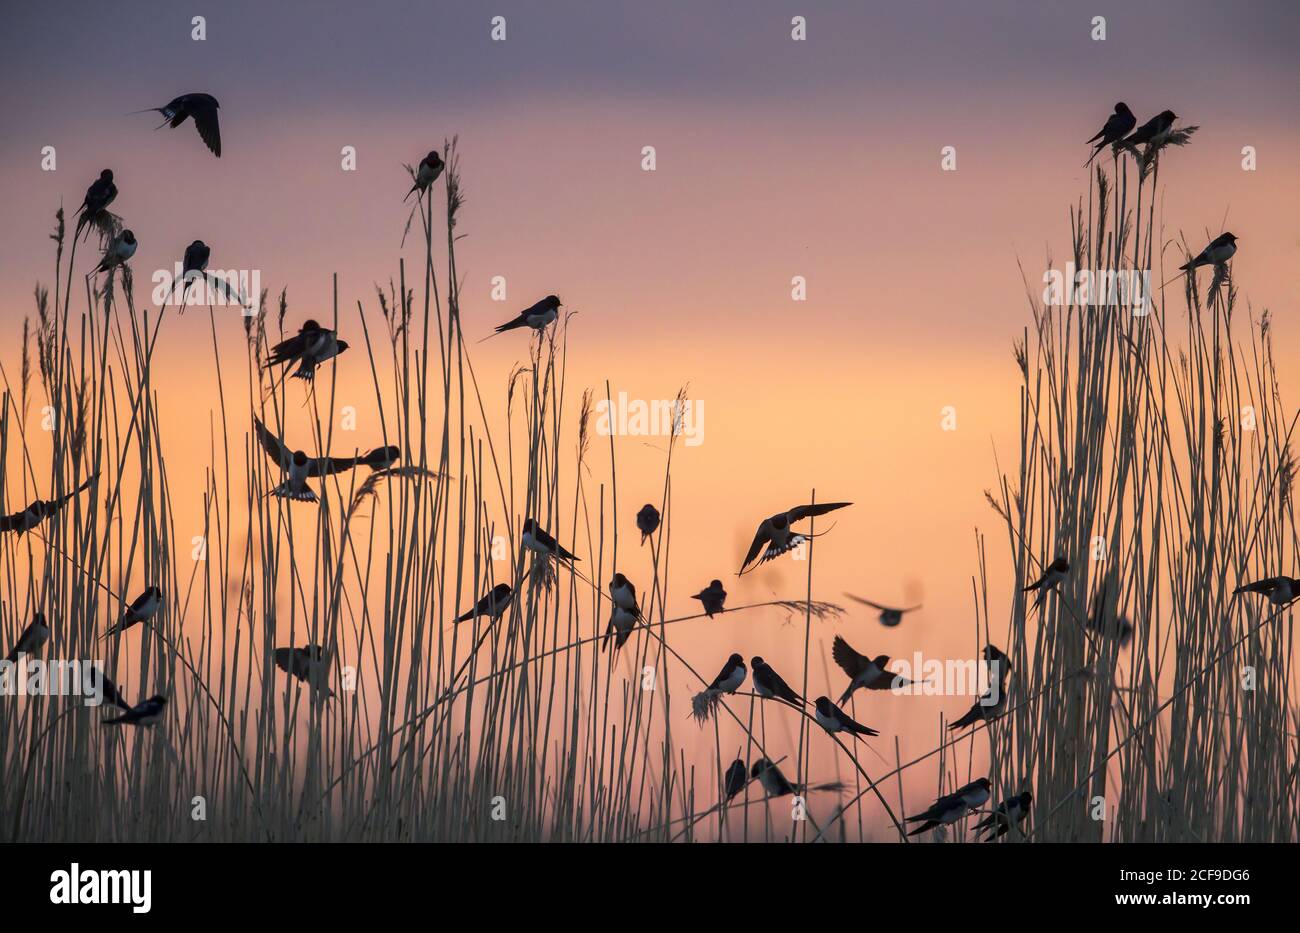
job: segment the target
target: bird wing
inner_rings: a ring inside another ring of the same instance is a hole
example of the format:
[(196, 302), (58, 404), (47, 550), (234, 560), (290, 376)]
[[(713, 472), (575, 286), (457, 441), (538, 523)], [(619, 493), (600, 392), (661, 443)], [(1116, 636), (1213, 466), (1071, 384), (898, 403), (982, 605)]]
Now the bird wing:
[(307, 472), (308, 477), (319, 477), (347, 471), (354, 468), (357, 463), (357, 458), (340, 458), (327, 456), (315, 458), (309, 461)]
[(191, 104), (191, 111), (197, 131), (205, 144), (218, 159), (221, 155), (221, 144), (217, 109), (215, 101), (210, 102), (203, 101)]
[(806, 518), (818, 516), (851, 505), (851, 501), (850, 502), (812, 504), (797, 506), (789, 510), (787, 514), (789, 522), (793, 524)]
[(69, 501), (87, 488), (97, 479), (99, 472), (97, 471), (75, 489), (59, 498), (45, 502), (46, 511), (47, 515), (59, 509)]
[(764, 520), (759, 526), (752, 543), (742, 564), (741, 572), (757, 558), (764, 545), (771, 541), (768, 520)]
[(301, 333), (286, 339), (271, 347), (265, 365), (273, 365), (297, 359), (304, 351), (306, 338)]
[(1277, 587), (1279, 578), (1275, 577), (1272, 577), (1239, 586), (1235, 592), (1249, 592), (1265, 594), (1269, 593)]
[(835, 662), (850, 678), (855, 679), (866, 670), (871, 660), (855, 651), (839, 634), (834, 639), (832, 647), (832, 657)]
[(255, 416), (254, 420), (258, 440), (270, 458), (280, 465), (282, 469), (288, 469), (292, 459), (292, 454), (282, 442)]

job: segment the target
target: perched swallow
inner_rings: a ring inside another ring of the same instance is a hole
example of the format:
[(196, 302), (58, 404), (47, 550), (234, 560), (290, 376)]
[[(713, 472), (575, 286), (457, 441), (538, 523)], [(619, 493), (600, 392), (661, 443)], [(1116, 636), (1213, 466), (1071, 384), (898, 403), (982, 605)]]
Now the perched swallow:
[(1193, 259), (1178, 268), (1183, 271), (1190, 271), (1201, 266), (1208, 265), (1220, 266), (1232, 258), (1237, 250), (1236, 237), (1230, 233), (1224, 233), (1215, 239)]
[(180, 304), (184, 307), (189, 290), (189, 286), (192, 279), (197, 278), (202, 281), (210, 258), (210, 248), (203, 241), (196, 239), (186, 249), (183, 256), (181, 277), (179, 283), (182, 289)]
[(642, 546), (650, 538), (660, 525), (660, 514), (653, 504), (645, 504), (637, 514), (636, 519), (636, 525), (642, 533)]
[(710, 619), (714, 614), (723, 612), (727, 594), (720, 581), (716, 579), (711, 582), (709, 586), (691, 597), (701, 601), (705, 612)]
[(911, 607), (901, 608), (887, 607), (865, 598), (859, 597), (849, 593), (845, 593), (849, 598), (878, 610), (880, 623), (886, 627), (894, 627), (900, 624), (905, 613), (921, 609), (920, 604)]
[(747, 670), (742, 657), (739, 653), (732, 653), (717, 676), (707, 689), (712, 692), (733, 694), (745, 681), (747, 674)]
[(556, 295), (549, 295), (536, 303), (520, 312), (518, 316), (510, 321), (495, 328), (495, 333), (499, 334), (517, 328), (526, 326), (538, 332), (557, 319), (559, 308), (563, 306), (560, 300)]
[(1133, 148), (1139, 145), (1158, 145), (1167, 140), (1177, 115), (1169, 110), (1165, 110), (1138, 128), (1136, 132), (1124, 139), (1122, 143)]
[(104, 637), (117, 633), (121, 633), (141, 622), (152, 618), (159, 610), (163, 601), (163, 594), (160, 588), (156, 586), (149, 586), (127, 608), (120, 621), (109, 628), (105, 633)]
[(310, 458), (301, 450), (291, 451), (254, 415), (255, 428), (259, 442), (270, 458), (288, 475), (270, 494), (295, 501), (318, 502), (316, 494), (307, 484), (307, 478), (317, 478), (342, 472), (354, 468), (357, 463), (356, 458), (339, 458), (326, 456)]
[(16, 662), (20, 654), (33, 655), (44, 645), (49, 638), (51, 631), (42, 613), (36, 611), (6, 659), (10, 663)]
[(91, 275), (104, 272), (123, 264), (133, 256), (138, 246), (135, 236), (130, 229), (125, 229), (109, 243), (100, 262)]
[(414, 180), (414, 184), (404, 199), (404, 201), (408, 200), (411, 194), (419, 192), (420, 196), (434, 183), (441, 174), (445, 165), (438, 152), (434, 150), (429, 152), (427, 156), (420, 162)]
[(857, 722), (832, 703), (828, 697), (822, 696), (815, 699), (815, 719), (829, 735), (839, 732), (848, 732), (856, 738), (864, 736), (878, 736), (879, 732)]
[(609, 592), (614, 603), (619, 607), (626, 610), (639, 613), (639, 608), (635, 586), (621, 573), (616, 572), (608, 585)]
[(176, 128), (188, 118), (193, 117), (195, 126), (203, 142), (218, 159), (221, 154), (221, 145), (218, 115), (219, 104), (215, 98), (205, 93), (190, 93), (179, 96), (162, 107), (148, 108), (135, 113), (158, 112), (164, 116), (164, 122), (155, 129), (160, 129), (165, 126)]
[(392, 445), (385, 447), (376, 448), (358, 459), (358, 465), (366, 465), (373, 471), (389, 469), (400, 460), (400, 450), (397, 446)]
[(639, 615), (639, 611), (625, 609), (615, 603), (611, 608), (611, 616), (601, 643), (602, 653), (613, 639), (615, 652), (622, 647), (630, 637), (636, 625)]
[(125, 711), (129, 711), (132, 707), (130, 703), (126, 701), (116, 684), (105, 674), (99, 670), (100, 688), (98, 695), (102, 702), (107, 702)]
[(160, 695), (156, 695), (127, 710), (121, 715), (114, 718), (102, 720), (103, 724), (129, 724), (139, 726), (152, 726), (159, 722), (164, 714), (167, 697)]
[(302, 326), (298, 334), (284, 340), (272, 347), (263, 368), (286, 364), (286, 372), (298, 363), (300, 367), (290, 375), (310, 381), (314, 378), (315, 370), (320, 364), (345, 352), (349, 346), (347, 342), (338, 339), (335, 331), (321, 327), (316, 321), (309, 319)]
[(906, 818), (904, 822), (922, 822), (921, 826), (908, 833), (911, 837), (945, 824), (952, 824), (967, 814), (983, 805), (990, 797), (991, 784), (987, 778), (981, 778), (962, 787), (950, 794), (939, 797), (930, 808), (916, 816)]
[(1300, 596), (1300, 579), (1291, 578), (1286, 576), (1275, 576), (1239, 586), (1233, 592), (1234, 596), (1245, 592), (1260, 594), (1266, 596), (1270, 604), (1277, 606), (1283, 606), (1287, 605)]
[(1097, 143), (1092, 154), (1085, 165), (1089, 164), (1105, 147), (1120, 142), (1125, 136), (1131, 132), (1136, 124), (1136, 118), (1125, 103), (1121, 102), (1115, 105), (1113, 114), (1109, 117), (1100, 131), (1086, 143)]
[(76, 489), (59, 498), (51, 500), (35, 500), (22, 511), (8, 515), (0, 516), (0, 532), (15, 531), (22, 534), (33, 529), (46, 519), (55, 515), (69, 501), (92, 484), (99, 475), (98, 471)]
[(99, 224), (107, 207), (116, 197), (119, 191), (113, 181), (114, 175), (110, 169), (104, 169), (97, 180), (90, 185), (80, 208), (78, 221), (74, 236), (74, 240), (79, 236), (83, 227), (89, 224)]
[(756, 534), (739, 572), (743, 574), (748, 566), (757, 558), (760, 565), (798, 546), (808, 540), (808, 535), (792, 533), (791, 525), (807, 518), (819, 516), (852, 504), (847, 502), (798, 506), (763, 520), (758, 527)]
[(795, 785), (788, 781), (775, 763), (766, 758), (762, 758), (755, 762), (751, 770), (751, 778), (759, 780), (768, 797), (778, 797), (810, 791), (841, 791), (845, 786), (840, 782), (829, 782), (809, 787), (805, 785)]
[(558, 559), (571, 562), (581, 560), (558, 543), (556, 539), (539, 526), (533, 518), (527, 518), (523, 526), (521, 539), (523, 546), (539, 554), (545, 556), (552, 556)]
[(886, 654), (870, 658), (855, 651), (842, 637), (837, 635), (832, 643), (832, 657), (835, 662), (850, 678), (850, 683), (838, 701), (841, 706), (848, 701), (854, 691), (860, 688), (876, 690), (902, 689), (915, 683), (889, 670), (887, 666), (890, 660)]
[(310, 644), (303, 647), (281, 648), (274, 649), (273, 658), (275, 665), (298, 680), (308, 683), (315, 693), (321, 694), (328, 699), (335, 694), (328, 685), (328, 671), (324, 650), (318, 645)]
[(805, 705), (806, 701), (790, 688), (782, 678), (758, 655), (751, 659), (754, 692), (761, 697), (767, 699), (779, 699), (801, 707)]
[(1004, 681), (1011, 668), (1008, 655), (994, 645), (990, 644), (983, 649), (982, 655), (990, 681), (996, 679), (1000, 682)]
[(729, 802), (742, 791), (748, 782), (748, 772), (742, 759), (736, 759), (728, 768), (724, 776), (724, 799)]
[(975, 825), (975, 830), (977, 835), (982, 831), (987, 833), (984, 841), (991, 841), (1006, 834), (1012, 826), (1017, 825), (1025, 819), (1032, 801), (1032, 792), (1026, 791), (999, 804), (993, 814), (987, 816)]
[(512, 596), (512, 587), (505, 582), (497, 585), (477, 602), (474, 607), (453, 620), (456, 623), (468, 621), (478, 616), (488, 617), (492, 623), (496, 623), (507, 610), (511, 604)]
[(994, 688), (990, 687), (970, 709), (967, 713), (957, 720), (949, 724), (948, 731), (955, 731), (972, 726), (982, 721), (992, 721), (998, 718), (1006, 709), (1008, 697), (1005, 682), (1002, 682), (996, 690), (996, 699)]
[(1067, 578), (1070, 567), (1068, 560), (1063, 557), (1058, 557), (1051, 562), (1041, 577), (1035, 582), (1023, 588), (1022, 593), (1040, 589), (1048, 591)]

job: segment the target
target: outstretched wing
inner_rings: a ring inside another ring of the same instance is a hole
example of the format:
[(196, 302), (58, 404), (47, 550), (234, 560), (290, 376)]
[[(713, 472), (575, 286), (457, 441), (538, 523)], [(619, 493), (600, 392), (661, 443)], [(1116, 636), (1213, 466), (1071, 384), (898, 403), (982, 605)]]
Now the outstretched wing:
[(47, 517), (52, 514), (81, 492), (88, 488), (99, 477), (99, 472), (97, 471), (75, 489), (59, 498), (51, 500), (45, 501), (45, 510)]
[(284, 444), (255, 416), (254, 418), (256, 431), (259, 442), (270, 458), (287, 471), (292, 460), (292, 454)]
[(205, 144), (218, 159), (221, 155), (221, 144), (216, 101), (212, 101), (199, 101), (191, 103), (191, 111), (198, 133)]
[(793, 524), (806, 518), (818, 516), (851, 505), (851, 501), (850, 502), (812, 504), (797, 506), (789, 510), (788, 515), (789, 522)]
[(855, 678), (865, 671), (870, 663), (869, 659), (855, 651), (842, 637), (837, 635), (833, 641), (832, 650), (832, 657), (836, 664), (851, 678)]
[(741, 573), (757, 558), (764, 545), (771, 542), (768, 520), (764, 520), (758, 527), (756, 534), (744, 560), (741, 567)]
[(357, 466), (358, 458), (317, 457), (309, 461), (307, 472), (308, 477), (319, 477), (344, 472)]

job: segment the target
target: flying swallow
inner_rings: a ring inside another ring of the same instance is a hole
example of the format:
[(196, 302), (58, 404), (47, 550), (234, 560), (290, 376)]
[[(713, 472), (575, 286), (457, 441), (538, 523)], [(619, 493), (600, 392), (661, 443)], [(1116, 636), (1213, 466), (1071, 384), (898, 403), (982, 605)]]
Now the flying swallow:
[(275, 648), (273, 654), (273, 660), (276, 666), (298, 680), (308, 683), (313, 692), (328, 698), (335, 694), (328, 685), (328, 671), (324, 650), (320, 645), (310, 644), (303, 647)]
[(705, 613), (711, 618), (714, 614), (723, 612), (727, 594), (719, 579), (714, 579), (709, 586), (691, 597), (702, 602)]
[(1270, 604), (1277, 606), (1284, 606), (1289, 604), (1300, 595), (1300, 579), (1291, 578), (1286, 576), (1276, 576), (1241, 585), (1232, 592), (1236, 595), (1246, 592), (1264, 595)]
[(915, 683), (887, 669), (890, 659), (886, 654), (870, 658), (855, 651), (842, 637), (837, 635), (832, 643), (832, 659), (850, 678), (850, 683), (838, 701), (841, 706), (848, 701), (854, 691), (860, 688), (879, 690), (902, 689)]
[(101, 260), (92, 275), (107, 271), (117, 266), (122, 265), (133, 256), (136, 251), (138, 244), (134, 234), (130, 229), (124, 229), (121, 233), (114, 237), (108, 246)]
[(864, 736), (878, 736), (879, 732), (857, 722), (832, 703), (828, 697), (822, 696), (815, 699), (815, 719), (829, 735), (839, 732), (848, 732), (856, 738)]
[(132, 707), (119, 716), (102, 720), (103, 724), (129, 724), (139, 726), (152, 726), (159, 722), (164, 714), (167, 697), (160, 695), (156, 695)]
[(1035, 582), (1023, 588), (1022, 592), (1027, 592), (1042, 589), (1046, 592), (1067, 578), (1070, 567), (1068, 560), (1063, 557), (1058, 557), (1051, 562), (1041, 577)]
[(488, 617), (494, 625), (507, 610), (511, 604), (512, 596), (512, 587), (505, 582), (497, 585), (477, 602), (474, 607), (453, 620), (454, 624), (471, 620), (477, 616)]
[(196, 239), (186, 249), (183, 256), (181, 277), (178, 284), (182, 287), (180, 305), (184, 307), (189, 291), (190, 281), (195, 278), (203, 281), (205, 272), (210, 256), (211, 249), (201, 240)]
[(724, 799), (729, 802), (742, 791), (748, 782), (748, 772), (743, 760), (737, 759), (728, 767), (724, 777)]
[(562, 305), (561, 301), (556, 295), (549, 295), (519, 313), (517, 317), (495, 328), (495, 332), (492, 336), (514, 329), (526, 326), (538, 332), (557, 319), (559, 309)]
[(878, 610), (880, 623), (886, 627), (894, 627), (901, 623), (904, 613), (918, 610), (922, 608), (920, 604), (910, 607), (900, 608), (888, 607), (865, 598), (859, 597), (849, 593), (845, 593), (849, 598)]
[(615, 652), (625, 644), (632, 634), (639, 616), (639, 610), (628, 610), (614, 603), (611, 608), (611, 616), (605, 633), (601, 642), (601, 650), (603, 653), (613, 639)]
[(1220, 266), (1232, 258), (1237, 250), (1236, 238), (1231, 232), (1222, 234), (1209, 243), (1198, 255), (1178, 268), (1183, 271), (1190, 271), (1201, 266), (1208, 265)]
[(320, 364), (345, 352), (349, 346), (347, 342), (338, 339), (336, 331), (323, 328), (314, 320), (305, 321), (297, 334), (280, 342), (271, 348), (263, 369), (286, 363), (286, 372), (298, 362), (299, 368), (290, 375), (310, 381), (314, 378), (315, 370)]
[(110, 627), (105, 633), (103, 637), (123, 632), (137, 624), (153, 617), (162, 605), (163, 594), (160, 588), (156, 586), (149, 586), (129, 605), (119, 622)]
[(539, 526), (533, 518), (527, 518), (523, 526), (521, 539), (523, 546), (540, 555), (551, 557), (570, 562), (581, 560), (558, 543), (555, 538)]
[(1142, 125), (1133, 134), (1122, 140), (1123, 144), (1134, 148), (1139, 145), (1158, 145), (1167, 140), (1177, 115), (1169, 110), (1165, 110)]
[(805, 785), (795, 785), (788, 781), (775, 763), (766, 758), (762, 758), (755, 762), (751, 770), (751, 778), (759, 780), (768, 797), (779, 797), (799, 793), (803, 793), (805, 789), (811, 792), (820, 791), (840, 791), (845, 786), (840, 782), (828, 782), (809, 787)]
[(1005, 681), (996, 690), (991, 686), (972, 706), (969, 711), (957, 720), (949, 724), (948, 731), (956, 731), (974, 725), (982, 721), (992, 721), (998, 718), (1006, 709), (1008, 698)]
[(98, 225), (107, 207), (117, 196), (118, 190), (113, 180), (115, 174), (109, 169), (104, 169), (97, 180), (89, 186), (82, 204), (79, 209), (80, 214), (74, 236), (74, 240), (79, 236), (84, 225)]
[(180, 126), (187, 118), (192, 117), (196, 128), (203, 142), (218, 159), (221, 154), (221, 145), (218, 115), (219, 104), (215, 98), (205, 93), (189, 93), (177, 97), (162, 107), (144, 109), (134, 113), (158, 112), (164, 116), (164, 121), (155, 129), (160, 129), (167, 125), (173, 128)]
[(271, 491), (271, 495), (296, 501), (317, 502), (318, 498), (305, 481), (309, 478), (317, 478), (342, 472), (354, 468), (357, 462), (356, 458), (308, 457), (303, 450), (291, 451), (254, 415), (255, 428), (259, 442), (271, 459), (278, 464), (288, 476)]
[(792, 532), (791, 525), (807, 518), (818, 516), (853, 504), (849, 502), (837, 502), (812, 505), (801, 505), (763, 520), (759, 525), (755, 536), (739, 572), (743, 574), (748, 566), (757, 558), (760, 565), (798, 546), (808, 540), (808, 536)]
[(98, 478), (97, 472), (72, 491), (54, 500), (35, 500), (21, 511), (13, 514), (0, 516), (0, 532), (15, 531), (22, 534), (33, 529), (46, 519), (55, 515), (70, 500), (90, 486)]
[(751, 664), (754, 692), (762, 698), (783, 700), (800, 707), (805, 705), (806, 701), (790, 688), (782, 678), (768, 665), (764, 661), (762, 657), (754, 656), (751, 660)]
[(636, 515), (636, 525), (642, 533), (641, 542), (643, 546), (660, 525), (660, 514), (653, 504), (645, 504)]
[(1020, 824), (1026, 817), (1033, 798), (1031, 792), (1026, 791), (999, 804), (995, 811), (976, 824), (975, 829), (977, 836), (981, 831), (988, 833), (984, 840), (990, 842), (1008, 832), (1011, 826)]
[(991, 785), (987, 778), (981, 778), (973, 782), (967, 784), (950, 794), (939, 797), (930, 808), (916, 816), (906, 818), (904, 822), (922, 822), (921, 826), (908, 833), (909, 836), (917, 835), (942, 825), (955, 823), (970, 811), (977, 809), (989, 800)]
[(376, 448), (358, 459), (357, 464), (367, 466), (373, 471), (385, 470), (390, 468), (400, 460), (400, 450), (397, 446), (391, 445), (389, 446)]
[(427, 156), (420, 162), (415, 176), (413, 185), (404, 199), (404, 201), (408, 200), (411, 194), (419, 192), (420, 197), (434, 183), (441, 174), (445, 165), (438, 152), (434, 150), (429, 152)]
[(6, 659), (10, 663), (16, 662), (20, 654), (34, 655), (46, 642), (49, 638), (51, 631), (42, 613), (36, 611)]
[(1131, 132), (1136, 124), (1136, 118), (1125, 103), (1121, 102), (1116, 104), (1112, 115), (1108, 118), (1100, 131), (1093, 137), (1086, 142), (1096, 145), (1085, 167), (1107, 146), (1120, 142), (1125, 136)]
[(1105, 637), (1115, 637), (1121, 647), (1128, 643), (1135, 629), (1129, 620), (1116, 612), (1112, 617), (1108, 610), (1108, 603), (1105, 597), (1107, 587), (1103, 587), (1097, 597), (1093, 598), (1094, 608), (1085, 623), (1087, 628)]

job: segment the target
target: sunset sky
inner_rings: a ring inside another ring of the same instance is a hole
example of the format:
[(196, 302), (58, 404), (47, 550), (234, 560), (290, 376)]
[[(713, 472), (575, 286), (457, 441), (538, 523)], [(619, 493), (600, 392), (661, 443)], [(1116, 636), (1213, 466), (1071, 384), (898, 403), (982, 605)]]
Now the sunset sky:
[[(684, 385), (705, 405), (704, 441), (675, 455), (671, 615), (693, 609), (689, 594), (720, 576), (737, 602), (802, 596), (807, 565), (786, 561), (734, 578), (758, 519), (816, 496), (854, 501), (816, 546), (815, 596), (838, 600), (845, 589), (890, 603), (924, 602), (924, 610), (888, 631), (858, 609), (818, 630), (825, 651), (837, 630), (867, 654), (974, 652), (975, 530), (988, 531), (994, 621), (1005, 626), (1012, 560), (982, 491), (1016, 466), (1019, 398), (1011, 347), (1030, 320), (1020, 266), (1036, 291), (1048, 257), (1065, 258), (1071, 207), (1088, 196), (1087, 140), (1121, 99), (1143, 120), (1168, 107), (1200, 132), (1161, 161), (1159, 197), (1168, 252), (1154, 279), (1168, 278), (1183, 260), (1182, 236), (1195, 251), (1226, 228), (1242, 238), (1233, 276), (1254, 317), (1271, 309), (1285, 402), (1299, 397), (1300, 97), (1296, 95), (1300, 8), (1288, 2), (1094, 5), (1034, 2), (865, 4), (752, 2), (607, 5), (575, 2), (451, 4), (420, 2), (318, 3), (310, 14), (263, 3), (11, 5), (0, 41), (0, 202), (6, 207), (0, 242), (0, 357), (12, 381), (19, 365), (18, 337), (37, 281), (51, 285), (53, 211), (75, 208), (100, 169), (112, 167), (121, 193), (112, 207), (138, 235), (137, 295), (152, 270), (171, 267), (195, 237), (212, 246), (212, 268), (257, 269), (273, 296), (288, 286), (289, 325), (330, 317), (331, 274), (338, 273), (341, 335), (356, 336), (358, 299), (377, 317), (373, 286), (420, 267), (424, 249), (414, 232), (401, 251), (408, 164), (458, 135), (465, 203), (458, 228), (464, 330), (475, 341), (548, 292), (578, 312), (569, 334), (570, 431), (582, 387), (668, 400)], [(160, 341), (163, 429), (172, 444), (194, 442), (198, 460), (191, 483), (173, 466), (177, 513), (197, 507), (216, 386), (206, 311), (168, 320)], [(732, 649), (797, 664), (802, 638), (773, 614), (680, 628), (673, 636), (700, 668), (714, 671)], [(621, 530), (630, 536), (635, 509), (660, 495), (663, 439), (622, 438), (618, 446)], [(154, 133), (158, 115), (127, 113), (200, 90), (220, 100), (223, 158), (213, 159), (190, 125)], [(499, 411), (509, 369), (527, 356), (527, 336), (514, 332), (470, 350), (491, 411)], [(357, 394), (360, 447), (373, 407), (363, 349), (339, 361), (340, 404)], [(903, 737), (904, 755), (933, 747), (938, 713), (961, 705), (925, 698), (923, 734)], [(870, 724), (890, 734), (905, 731), (900, 698), (873, 703)], [(234, 310), (217, 317), (224, 354), (238, 354), (244, 334)], [(605, 443), (593, 455), (594, 485), (609, 477)], [(190, 40), (190, 16), (206, 15), (207, 40)], [(628, 576), (649, 578), (649, 556), (634, 554)], [(808, 41), (790, 40), (793, 15), (807, 17)], [(506, 17), (507, 41), (491, 42), (489, 19)], [(1107, 40), (1090, 39), (1092, 15), (1107, 17)], [(791, 301), (791, 277), (807, 278), (807, 301)], [(956, 406), (957, 431), (940, 430), (943, 406)], [(41, 171), (42, 146), (56, 147), (57, 171)], [(506, 277), (508, 300), (491, 301), (492, 277)], [(956, 147), (957, 171), (941, 171), (942, 147)], [(1258, 170), (1242, 171), (1242, 147), (1256, 147)], [(341, 170), (342, 147), (356, 147), (357, 171)], [(642, 146), (655, 146), (657, 169), (642, 172)], [(21, 479), (7, 476), (7, 502), (21, 497)], [(94, 262), (83, 250), (77, 277)]]

